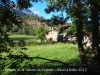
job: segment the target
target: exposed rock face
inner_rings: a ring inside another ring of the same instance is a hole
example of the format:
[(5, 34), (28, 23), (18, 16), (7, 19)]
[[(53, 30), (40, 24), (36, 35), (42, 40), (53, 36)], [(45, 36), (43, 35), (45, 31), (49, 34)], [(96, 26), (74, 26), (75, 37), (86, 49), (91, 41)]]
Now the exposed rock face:
[(48, 24), (44, 22), (40, 22), (36, 20), (25, 20), (24, 22), (29, 25), (38, 26), (48, 26)]

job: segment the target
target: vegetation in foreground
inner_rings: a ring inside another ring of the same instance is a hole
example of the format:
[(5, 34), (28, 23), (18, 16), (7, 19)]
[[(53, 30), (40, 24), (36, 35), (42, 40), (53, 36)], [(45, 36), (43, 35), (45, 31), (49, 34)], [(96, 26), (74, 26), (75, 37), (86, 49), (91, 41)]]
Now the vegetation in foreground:
[[(13, 55), (14, 55), (18, 56), (17, 55), (21, 56), (20, 52), (26, 53), (24, 54), (29, 56), (27, 57), (31, 57), (33, 59), (31, 60), (24, 59), (20, 60), (19, 59), (18, 57), (17, 59), (17, 63), (15, 59), (8, 60), (4, 61), (7, 62), (5, 63), (10, 65), (8, 65), (4, 68), (6, 68), (10, 69), (8, 68), (12, 66), (9, 63), (11, 63), (12, 60), (13, 60), (13, 64), (14, 62), (18, 65), (16, 66), (20, 66), (19, 70), (20, 69), (28, 70), (30, 69), (34, 69), (36, 70), (45, 68), (44, 69), (44, 70), (48, 69), (49, 70), (54, 70), (51, 72), (52, 71), (47, 72), (49, 71), (41, 71), (37, 72), (39, 71), (31, 71), (34, 72), (35, 75), (40, 75), (40, 72), (43, 74), (45, 75), (49, 74), (48, 75), (55, 73), (53, 74), (55, 75), (57, 70), (59, 69), (57, 68), (66, 68), (65, 65), (67, 64), (71, 66), (78, 66), (80, 65), (80, 61), (79, 54), (77, 50), (77, 45), (70, 44), (66, 43), (57, 43), (53, 44), (49, 44), (35, 45), (34, 44), (32, 45), (27, 45), (26, 48), (28, 49), (23, 50), (19, 47), (15, 46), (17, 47), (12, 47), (10, 52), (12, 56)], [(32, 41), (33, 36), (17, 35), (11, 35), (10, 37), (14, 39), (15, 39), (16, 36), (16, 40), (18, 38), (24, 38), (22, 37), (28, 38), (24, 40), (28, 40), (26, 41), (29, 42), (28, 39), (31, 40)], [(2, 72), (2, 75), (6, 74), (10, 74), (12, 75), (15, 73), (12, 71), (6, 71)], [(5, 57), (9, 55), (6, 53), (2, 53), (3, 57)], [(11, 68), (13, 69), (16, 67), (14, 66)], [(16, 71), (15, 75), (17, 72), (21, 72), (20, 71)], [(28, 72), (30, 71), (26, 71)], [(19, 61), (19, 64), (18, 62)], [(30, 65), (32, 66), (29, 66)]]

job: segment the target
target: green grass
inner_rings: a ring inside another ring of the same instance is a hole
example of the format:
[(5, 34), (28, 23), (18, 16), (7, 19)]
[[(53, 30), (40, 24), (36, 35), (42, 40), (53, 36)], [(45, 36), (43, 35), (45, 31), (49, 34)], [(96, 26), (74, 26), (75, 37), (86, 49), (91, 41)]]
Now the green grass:
[[(54, 58), (57, 57), (60, 59), (61, 59), (60, 55), (61, 56), (67, 55), (66, 59), (67, 58), (71, 59), (69, 57), (73, 58), (74, 57), (78, 54), (78, 52), (76, 46), (75, 44), (75, 46), (71, 44), (67, 44), (59, 43), (57, 44), (51, 44), (43, 45), (39, 45), (33, 46), (35, 45), (31, 46), (26, 46), (28, 49), (29, 50), (25, 52), (28, 54), (30, 55), (28, 56), (36, 56), (36, 55), (44, 57)], [(74, 52), (74, 56), (73, 54)], [(51, 56), (52, 56), (53, 57), (51, 57)]]
[(35, 37), (30, 35), (10, 35), (9, 38), (15, 41), (22, 40), (29, 41), (29, 42), (33, 40), (34, 40)]
[[(23, 51), (31, 57), (35, 57), (36, 56), (50, 59), (57, 60), (68, 63), (71, 61), (74, 61), (72, 60), (77, 59), (78, 61), (79, 57), (78, 58), (79, 55), (78, 50), (76, 45), (70, 44), (56, 43), (58, 44), (51, 44), (43, 45), (39, 45), (33, 46), (35, 45), (31, 46), (25, 46), (29, 49), (27, 51)], [(37, 62), (38, 61), (38, 59), (35, 61), (33, 61), (38, 63), (37, 64), (39, 63), (44, 64), (44, 62), (42, 59), (41, 61), (39, 60), (41, 62)]]
[[(26, 65), (27, 62), (28, 66), (30, 63), (31, 67), (33, 64), (33, 69), (36, 68), (40, 69), (41, 68), (49, 69), (53, 69), (57, 70), (57, 68), (63, 68), (66, 66), (62, 63), (65, 63), (71, 66), (79, 66), (80, 64), (79, 51), (78, 53), (77, 45), (70, 44), (66, 43), (57, 43), (53, 44), (49, 44), (35, 45), (30, 45), (30, 46), (28, 45), (24, 46), (28, 49), (26, 50), (21, 50), (20, 47), (15, 47), (13, 48), (12, 46), (11, 51), (13, 51), (12, 55), (13, 53), (15, 56), (16, 52), (17, 54), (21, 51), (23, 52), (30, 57), (34, 57), (33, 60), (25, 60), (21, 63), (20, 64), (22, 67)], [(14, 39), (16, 41), (20, 39), (23, 39), (24, 37), (25, 41), (29, 42), (34, 41), (34, 36), (20, 35), (10, 35), (10, 38)], [(43, 71), (42, 74), (40, 74), (41, 72), (35, 72), (37, 73), (33, 75), (59, 75), (61, 74), (57, 74), (57, 71), (56, 74), (54, 70), (54, 72), (50, 72), (48, 73), (45, 71), (44, 73)], [(5, 55), (7, 54), (3, 53), (4, 56), (7, 56)], [(56, 61), (51, 61), (54, 60)], [(40, 58), (37, 58), (38, 57)]]
[[(37, 45), (33, 45), (27, 46), (29, 45), (24, 46), (28, 49), (23, 51), (23, 52), (29, 56), (32, 57), (36, 57), (36, 56), (40, 57), (54, 60), (58, 60), (72, 65), (78, 65), (74, 63), (74, 61), (78, 60), (78, 62), (80, 58), (79, 57), (79, 53), (77, 47), (77, 45), (70, 44), (64, 43), (66, 44), (62, 43), (54, 43), (56, 44), (51, 44)], [(22, 39), (23, 39), (28, 42), (30, 42), (34, 41), (34, 36), (22, 35), (10, 35), (10, 39), (11, 38), (17, 41), (17, 40)], [(45, 60), (38, 59), (34, 59), (36, 60), (32, 61), (33, 65), (35, 63), (38, 65), (43, 65), (45, 62)], [(18, 48), (13, 49), (14, 51), (19, 50), (21, 49)], [(72, 64), (69, 62), (73, 62)]]

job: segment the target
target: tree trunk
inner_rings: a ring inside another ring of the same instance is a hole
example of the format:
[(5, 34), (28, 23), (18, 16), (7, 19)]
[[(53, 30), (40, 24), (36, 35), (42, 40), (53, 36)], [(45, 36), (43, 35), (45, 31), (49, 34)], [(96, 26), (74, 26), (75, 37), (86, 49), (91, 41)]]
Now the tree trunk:
[(83, 37), (82, 32), (82, 24), (78, 21), (76, 22), (77, 34), (77, 39), (79, 52), (81, 60), (82, 66), (83, 67), (87, 67), (87, 62), (86, 57), (83, 46), (82, 41), (82, 35)]
[(92, 26), (92, 49), (91, 62), (93, 68), (99, 67), (99, 12), (98, 8), (96, 8), (92, 7), (91, 10)]
[(76, 18), (76, 27), (77, 37), (78, 47), (81, 60), (82, 66), (83, 67), (87, 67), (87, 62), (86, 57), (83, 46), (82, 41), (82, 35), (83, 37), (82, 32), (82, 23), (83, 25), (82, 21), (81, 17), (82, 18), (80, 10), (81, 10), (77, 0), (75, 0), (75, 4), (76, 12), (78, 13), (75, 14)]

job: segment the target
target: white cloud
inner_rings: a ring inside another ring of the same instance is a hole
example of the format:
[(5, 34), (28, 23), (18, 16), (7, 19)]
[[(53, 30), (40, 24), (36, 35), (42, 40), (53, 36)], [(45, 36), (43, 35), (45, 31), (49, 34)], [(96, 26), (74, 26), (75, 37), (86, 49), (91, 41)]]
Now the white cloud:
[(30, 7), (32, 8), (29, 8), (32, 12), (38, 15), (43, 16), (39, 11), (37, 11), (35, 7)]
[(33, 13), (37, 14), (41, 13), (38, 11), (33, 11)]
[(39, 11), (34, 11), (32, 12), (38, 15), (43, 16)]
[(30, 7), (32, 8), (29, 8), (32, 12), (35, 11), (35, 7)]

